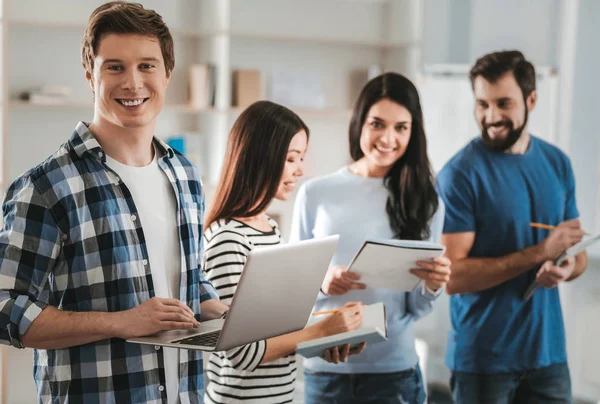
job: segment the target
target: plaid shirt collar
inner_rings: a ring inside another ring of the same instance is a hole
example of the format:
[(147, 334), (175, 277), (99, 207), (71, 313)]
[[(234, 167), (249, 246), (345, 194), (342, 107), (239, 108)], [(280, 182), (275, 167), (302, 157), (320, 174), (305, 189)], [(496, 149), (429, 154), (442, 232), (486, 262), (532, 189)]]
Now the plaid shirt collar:
[[(87, 154), (91, 154), (95, 158), (100, 160), (104, 163), (106, 160), (106, 155), (102, 148), (89, 129), (89, 123), (79, 122), (76, 127), (68, 142), (78, 157), (85, 158)], [(175, 152), (167, 143), (156, 137), (154, 137), (154, 143), (158, 148), (161, 153), (161, 155), (170, 159), (175, 156)]]

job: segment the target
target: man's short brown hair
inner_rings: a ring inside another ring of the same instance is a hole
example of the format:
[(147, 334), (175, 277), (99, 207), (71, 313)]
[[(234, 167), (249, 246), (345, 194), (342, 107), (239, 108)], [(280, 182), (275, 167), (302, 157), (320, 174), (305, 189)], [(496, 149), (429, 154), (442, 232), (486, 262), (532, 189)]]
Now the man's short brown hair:
[(476, 77), (481, 76), (487, 81), (494, 84), (498, 79), (508, 72), (512, 72), (522, 92), (524, 100), (536, 89), (536, 78), (534, 66), (528, 61), (520, 51), (515, 50), (501, 51), (486, 54), (478, 59), (470, 72), (470, 80), (473, 87)]
[(153, 10), (146, 10), (141, 4), (123, 1), (112, 1), (97, 8), (90, 16), (82, 43), (81, 52), (82, 63), (87, 72), (92, 73), (94, 66), (94, 61), (98, 45), (103, 35), (110, 33), (123, 34), (137, 34), (152, 37), (156, 37), (159, 41), (167, 75), (173, 70), (175, 63), (173, 39), (167, 26), (160, 15)]

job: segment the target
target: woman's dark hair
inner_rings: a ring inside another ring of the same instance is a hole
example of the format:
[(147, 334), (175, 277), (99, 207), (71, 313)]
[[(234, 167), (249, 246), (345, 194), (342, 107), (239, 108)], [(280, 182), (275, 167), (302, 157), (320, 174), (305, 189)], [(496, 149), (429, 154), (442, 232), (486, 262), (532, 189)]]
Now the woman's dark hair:
[(305, 123), (292, 111), (280, 105), (267, 101), (258, 101), (244, 110), (234, 124), (229, 136), (222, 172), (214, 200), (205, 220), (205, 229), (217, 220), (239, 217), (252, 217), (264, 211), (275, 196), (281, 180), (290, 143), (296, 134), (303, 130), (309, 137), (309, 130)]
[(396, 161), (384, 178), (384, 184), (390, 193), (386, 204), (386, 210), (394, 236), (399, 239), (422, 240), (430, 237), (430, 222), (438, 207), (438, 196), (434, 186), (433, 174), (428, 157), (426, 139), (423, 122), (423, 116), (417, 90), (410, 80), (397, 73), (386, 73), (369, 81), (361, 92), (355, 105), (349, 129), (350, 154), (355, 162), (365, 156), (360, 146), (360, 140), (365, 120), (371, 107), (381, 100), (387, 99), (405, 107), (412, 115), (411, 135), (407, 148), (403, 156)]

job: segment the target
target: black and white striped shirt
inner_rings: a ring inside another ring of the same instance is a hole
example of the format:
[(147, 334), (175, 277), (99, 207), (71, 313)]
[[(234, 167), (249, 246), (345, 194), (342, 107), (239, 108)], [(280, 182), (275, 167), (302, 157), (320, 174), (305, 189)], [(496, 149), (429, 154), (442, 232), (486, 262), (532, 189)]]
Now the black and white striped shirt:
[[(259, 366), (264, 356), (267, 342), (263, 340), (223, 352), (211, 353), (207, 367), (208, 385), (206, 389), (205, 403), (235, 403), (239, 402), (263, 404), (288, 403), (292, 402), (294, 393), (296, 370), (295, 356), (293, 354)], [(229, 305), (237, 287), (249, 251), (256, 247), (275, 245), (281, 243), (281, 235), (276, 222), (269, 218), (272, 231), (266, 232), (260, 231), (236, 220), (220, 220), (212, 224), (204, 233), (205, 249), (202, 267), (208, 280), (214, 285), (223, 303)]]

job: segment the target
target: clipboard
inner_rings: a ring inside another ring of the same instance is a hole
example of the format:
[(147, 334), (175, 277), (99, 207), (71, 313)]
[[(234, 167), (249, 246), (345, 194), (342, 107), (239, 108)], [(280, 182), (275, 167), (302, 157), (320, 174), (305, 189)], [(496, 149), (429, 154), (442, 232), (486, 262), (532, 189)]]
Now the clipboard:
[[(563, 264), (565, 260), (569, 257), (574, 257), (578, 254), (584, 251), (589, 247), (600, 241), (600, 234), (593, 236), (589, 237), (585, 237), (578, 243), (574, 245), (565, 251), (554, 263), (555, 265), (559, 266)], [(530, 284), (530, 285), (523, 296), (524, 300), (529, 300), (540, 285), (535, 281)]]

